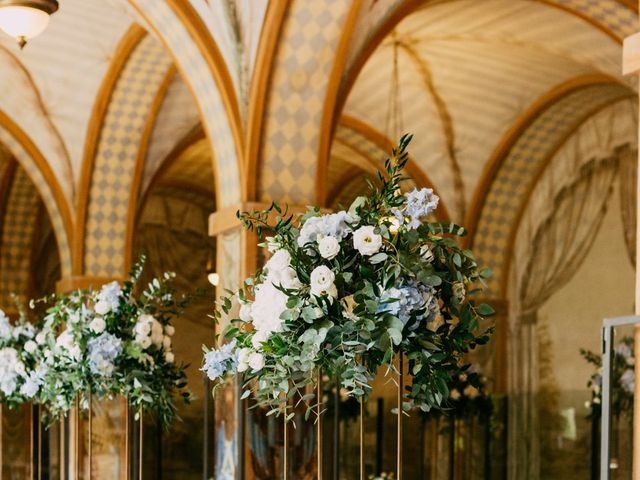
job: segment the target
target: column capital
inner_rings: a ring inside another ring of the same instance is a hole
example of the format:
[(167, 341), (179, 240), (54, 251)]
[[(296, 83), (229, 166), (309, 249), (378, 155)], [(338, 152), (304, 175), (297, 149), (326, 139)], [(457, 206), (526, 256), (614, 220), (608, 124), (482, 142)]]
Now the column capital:
[[(264, 210), (268, 209), (271, 204), (264, 202), (244, 202), (234, 206), (225, 208), (212, 213), (209, 218), (209, 236), (217, 236), (223, 233), (236, 229), (243, 227), (235, 214), (239, 211), (246, 212), (250, 212)], [(288, 214), (303, 214), (307, 212), (309, 206), (291, 205), (282, 205), (283, 212), (286, 210)], [(268, 220), (274, 220), (278, 214), (275, 210)], [(331, 211), (326, 209), (321, 209), (321, 212), (326, 213)]]
[(627, 75), (640, 73), (640, 32), (639, 32), (624, 39), (623, 50), (623, 74)]
[(77, 275), (79, 276), (64, 277), (56, 283), (56, 292), (61, 293), (66, 293), (80, 289), (99, 288), (104, 285), (113, 281), (121, 282), (124, 279), (117, 277), (105, 277), (85, 276)]

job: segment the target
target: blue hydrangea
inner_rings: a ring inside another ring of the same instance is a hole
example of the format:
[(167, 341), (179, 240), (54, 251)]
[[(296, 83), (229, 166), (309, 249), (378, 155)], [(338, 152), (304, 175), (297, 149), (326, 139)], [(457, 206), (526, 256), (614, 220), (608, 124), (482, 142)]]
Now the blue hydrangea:
[(419, 190), (415, 189), (405, 195), (407, 203), (402, 209), (395, 208), (391, 210), (401, 224), (405, 224), (405, 218), (408, 218), (407, 228), (412, 229), (417, 229), (422, 223), (421, 219), (433, 213), (437, 208), (439, 201), (439, 197), (433, 193), (433, 189), (427, 188), (423, 188)]
[(307, 220), (302, 227), (298, 239), (298, 246), (303, 247), (310, 243), (315, 243), (320, 238), (328, 236), (332, 236), (340, 241), (343, 239), (352, 231), (351, 226), (354, 220), (346, 211), (341, 211), (336, 213), (312, 217)]
[[(405, 325), (411, 320), (412, 314), (419, 321), (425, 319), (430, 322), (438, 312), (438, 305), (432, 288), (420, 285), (412, 281), (398, 287), (393, 287), (383, 292), (379, 299), (378, 307), (377, 309), (378, 313), (388, 312), (397, 317)], [(416, 328), (417, 324), (411, 327)]]
[(89, 364), (91, 371), (96, 374), (107, 377), (111, 377), (115, 367), (114, 362), (121, 353), (123, 349), (122, 342), (118, 337), (106, 332), (95, 338), (90, 339), (87, 345)]
[(205, 354), (204, 366), (200, 369), (205, 372), (210, 380), (214, 380), (221, 377), (228, 372), (236, 372), (238, 362), (236, 348), (236, 339), (224, 345), (218, 349), (212, 350)]
[(121, 288), (118, 282), (114, 281), (103, 286), (97, 296), (97, 302), (106, 302), (110, 306), (112, 310), (116, 310), (119, 305), (119, 299), (121, 292)]

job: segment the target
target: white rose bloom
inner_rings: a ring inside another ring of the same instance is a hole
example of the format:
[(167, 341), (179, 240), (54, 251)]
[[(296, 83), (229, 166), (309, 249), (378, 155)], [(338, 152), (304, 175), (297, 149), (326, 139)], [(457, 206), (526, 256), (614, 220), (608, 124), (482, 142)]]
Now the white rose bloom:
[(310, 277), (311, 283), (311, 293), (317, 296), (326, 293), (334, 287), (335, 275), (327, 266), (322, 265), (315, 268), (312, 272)]
[(249, 359), (251, 354), (253, 350), (249, 348), (242, 348), (238, 350), (238, 360), (237, 371), (242, 372), (246, 371), (249, 367)]
[(174, 353), (173, 353), (170, 351), (166, 352), (165, 351), (164, 357), (165, 361), (170, 364), (174, 363), (175, 359)]
[(141, 349), (146, 349), (150, 347), (152, 343), (151, 337), (147, 336), (136, 336), (135, 341), (143, 348)]
[(375, 227), (371, 226), (363, 226), (354, 232), (353, 237), (353, 243), (355, 248), (363, 255), (369, 256), (379, 252), (382, 245), (382, 239), (381, 235), (375, 233)]
[(249, 365), (253, 371), (261, 371), (265, 364), (264, 356), (261, 353), (257, 352), (253, 352), (249, 355), (248, 362)]
[(111, 304), (108, 302), (104, 300), (100, 300), (95, 304), (94, 309), (94, 311), (99, 315), (105, 315), (111, 311)]
[(19, 375), (24, 376), (26, 372), (25, 364), (18, 360), (14, 365), (14, 371)]
[(27, 353), (31, 354), (35, 352), (37, 349), (38, 345), (35, 341), (31, 340), (28, 340), (24, 345), (24, 349)]
[(324, 258), (330, 260), (336, 257), (340, 251), (341, 248), (338, 239), (332, 236), (327, 236), (322, 238), (318, 242), (318, 246), (320, 255)]
[(164, 338), (164, 331), (163, 327), (161, 323), (154, 318), (151, 327), (151, 340), (154, 345), (159, 348), (162, 346)]
[(166, 325), (164, 328), (165, 334), (171, 337), (172, 336), (175, 334), (175, 327), (174, 327), (171, 325)]
[(264, 331), (257, 331), (255, 332), (253, 337), (252, 338), (252, 343), (253, 347), (257, 349), (261, 348), (263, 342), (266, 342), (271, 332), (263, 330)]
[(44, 332), (40, 332), (36, 335), (35, 340), (38, 345), (43, 345), (46, 341), (46, 335)]
[(97, 317), (96, 317), (90, 322), (89, 327), (93, 332), (98, 334), (102, 333), (105, 329), (106, 327), (106, 323), (103, 317), (99, 316)]
[(291, 257), (288, 251), (284, 249), (281, 249), (276, 251), (266, 263), (264, 268), (268, 271), (277, 270), (282, 270), (290, 266), (291, 261)]
[(151, 329), (154, 319), (151, 315), (144, 314), (140, 316), (137, 322), (135, 327), (135, 331), (136, 335), (141, 336), (147, 336), (151, 333)]
[(80, 349), (75, 343), (72, 332), (68, 330), (64, 330), (56, 339), (56, 343), (58, 350), (62, 352), (75, 359), (79, 358), (81, 355)]
[(252, 310), (252, 305), (249, 303), (244, 303), (246, 304), (242, 304), (239, 310), (239, 317), (242, 321), (247, 322), (251, 322), (252, 320), (251, 312)]
[(163, 339), (162, 345), (165, 350), (169, 350), (171, 348), (172, 342), (171, 337), (165, 335)]
[(281, 314), (287, 309), (288, 296), (274, 286), (271, 282), (266, 282), (255, 287), (255, 298), (252, 309), (253, 324), (257, 331), (262, 333), (264, 342), (272, 332), (281, 332), (283, 329), (283, 322), (280, 318)]

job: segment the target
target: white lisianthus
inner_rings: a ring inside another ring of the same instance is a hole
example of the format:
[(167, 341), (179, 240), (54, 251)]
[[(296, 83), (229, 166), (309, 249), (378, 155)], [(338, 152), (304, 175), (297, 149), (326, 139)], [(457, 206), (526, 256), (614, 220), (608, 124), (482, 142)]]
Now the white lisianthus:
[(257, 330), (252, 338), (252, 343), (253, 347), (257, 349), (261, 347), (263, 342), (267, 341), (269, 336), (271, 333), (270, 331), (262, 330)]
[(175, 334), (175, 327), (174, 327), (171, 325), (165, 325), (164, 330), (165, 334), (171, 337), (172, 336)]
[(318, 242), (318, 246), (320, 255), (324, 258), (330, 260), (336, 257), (340, 251), (341, 247), (338, 239), (332, 236), (327, 236), (321, 238)]
[(257, 371), (262, 370), (265, 364), (264, 355), (258, 352), (252, 352), (248, 358), (248, 363), (250, 367), (253, 371)]
[(170, 364), (174, 363), (175, 359), (174, 353), (170, 351), (168, 351), (164, 353), (164, 358), (166, 362)]
[(99, 300), (94, 306), (94, 308), (95, 312), (99, 315), (105, 315), (111, 311), (111, 304), (108, 302), (104, 300)]
[(334, 288), (335, 274), (326, 266), (322, 265), (315, 268), (311, 273), (310, 279), (311, 281), (311, 293), (317, 296), (327, 293)]
[(239, 318), (244, 322), (251, 322), (252, 320), (251, 312), (252, 310), (252, 305), (249, 303), (244, 303), (246, 304), (242, 304), (239, 310)]
[(151, 315), (144, 314), (139, 317), (134, 329), (136, 335), (141, 336), (148, 336), (151, 332), (151, 330), (154, 319)]
[(65, 330), (57, 337), (56, 341), (56, 345), (60, 351), (75, 359), (80, 358), (81, 354), (80, 348), (76, 344), (71, 331)]
[(33, 353), (37, 350), (38, 346), (36, 342), (32, 340), (28, 340), (24, 345), (24, 349), (27, 353), (31, 354)]
[(363, 226), (354, 232), (353, 237), (353, 243), (355, 248), (363, 255), (369, 256), (379, 252), (382, 245), (382, 239), (381, 235), (375, 233), (375, 227), (371, 226)]
[(89, 327), (93, 332), (98, 334), (102, 333), (105, 329), (106, 327), (106, 323), (103, 317), (99, 316), (97, 317), (96, 317), (90, 322)]
[(43, 345), (46, 341), (46, 336), (45, 332), (40, 332), (36, 335), (35, 340), (38, 345)]
[(242, 372), (246, 371), (249, 367), (249, 359), (251, 354), (253, 350), (249, 348), (240, 348), (237, 353), (238, 354), (237, 361), (238, 362), (237, 367), (237, 372)]
[(25, 375), (26, 371), (26, 370), (25, 366), (23, 362), (18, 360), (14, 365), (14, 370), (18, 375), (23, 376)]

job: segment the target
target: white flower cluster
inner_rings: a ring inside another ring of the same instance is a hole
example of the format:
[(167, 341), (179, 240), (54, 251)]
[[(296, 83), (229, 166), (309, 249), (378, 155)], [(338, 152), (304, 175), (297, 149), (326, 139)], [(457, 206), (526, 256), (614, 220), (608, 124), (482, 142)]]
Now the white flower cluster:
[(134, 328), (135, 337), (135, 341), (144, 351), (152, 347), (163, 351), (166, 363), (173, 363), (175, 359), (172, 349), (172, 337), (175, 332), (175, 328), (170, 325), (163, 326), (158, 320), (151, 315), (147, 314), (142, 314), (138, 319)]

